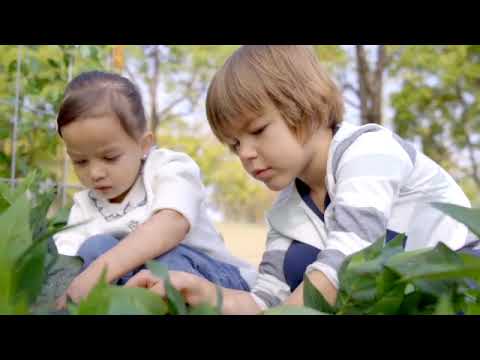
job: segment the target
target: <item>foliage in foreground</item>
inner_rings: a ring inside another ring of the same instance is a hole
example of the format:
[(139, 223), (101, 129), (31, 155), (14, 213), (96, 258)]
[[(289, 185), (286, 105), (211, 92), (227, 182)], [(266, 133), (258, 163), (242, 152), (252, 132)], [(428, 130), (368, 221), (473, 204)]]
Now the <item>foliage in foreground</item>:
[[(116, 314), (155, 315), (220, 314), (222, 299), (220, 290), (217, 296), (217, 307), (202, 305), (189, 308), (181, 294), (171, 285), (167, 270), (159, 263), (151, 262), (146, 265), (153, 273), (165, 279), (167, 292), (167, 300), (146, 289), (126, 288), (108, 284), (103, 276), (89, 296), (78, 304), (69, 303), (67, 311), (59, 312), (54, 309), (55, 299), (62, 294), (70, 282), (79, 273), (82, 263), (79, 258), (59, 255), (51, 243), (51, 235), (65, 228), (66, 220), (65, 211), (49, 218), (47, 212), (55, 196), (54, 190), (41, 193), (31, 191), (37, 177), (33, 173), (16, 190), (0, 184), (0, 293), (0, 314)], [(331, 307), (305, 276), (304, 302), (306, 307), (279, 307), (268, 310), (263, 314), (386, 314), (480, 314), (480, 257), (471, 254), (451, 251), (446, 245), (438, 244), (435, 248), (404, 252), (405, 235), (400, 235), (385, 245), (385, 238), (381, 239), (371, 246), (347, 258), (339, 273), (340, 286), (336, 303)], [(447, 204), (433, 204), (438, 208), (469, 227), (471, 231), (480, 237), (480, 209), (469, 209)]]
[[(305, 308), (280, 307), (266, 311), (267, 314), (312, 314), (350, 314), (393, 315), (480, 314), (480, 257), (470, 253), (453, 251), (440, 242), (435, 248), (404, 252), (405, 235), (400, 235), (385, 245), (385, 238), (379, 239), (375, 244), (347, 258), (339, 273), (339, 293), (335, 304), (331, 307), (305, 276), (304, 300)], [(480, 209), (469, 209), (453, 205), (436, 203), (435, 207), (468, 226), (473, 233), (480, 237)]]

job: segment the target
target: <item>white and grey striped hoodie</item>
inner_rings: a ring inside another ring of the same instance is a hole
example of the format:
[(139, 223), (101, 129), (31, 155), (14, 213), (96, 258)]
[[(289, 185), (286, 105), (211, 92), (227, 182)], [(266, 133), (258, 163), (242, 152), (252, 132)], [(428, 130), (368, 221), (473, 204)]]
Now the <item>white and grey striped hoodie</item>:
[(443, 202), (470, 207), (470, 202), (451, 176), (433, 161), (386, 128), (373, 124), (358, 126), (343, 122), (336, 133), (331, 144), (328, 157), (326, 181), (328, 193), (331, 201), (324, 214), (325, 223), (304, 203), (293, 183), (281, 193), (266, 218), (269, 229), (265, 251), (259, 270), (259, 275), (252, 292), (255, 301), (263, 308), (279, 305), (292, 293), (286, 282), (283, 267), (285, 255), (293, 240), (312, 245), (321, 250), (316, 261), (307, 267), (307, 272), (318, 270), (324, 273), (334, 285), (338, 287), (337, 272), (346, 256), (359, 251), (368, 246), (385, 234), (386, 229), (408, 235), (406, 250), (435, 246), (440, 241), (456, 251), (467, 243), (467, 228), (430, 206), (430, 202)]

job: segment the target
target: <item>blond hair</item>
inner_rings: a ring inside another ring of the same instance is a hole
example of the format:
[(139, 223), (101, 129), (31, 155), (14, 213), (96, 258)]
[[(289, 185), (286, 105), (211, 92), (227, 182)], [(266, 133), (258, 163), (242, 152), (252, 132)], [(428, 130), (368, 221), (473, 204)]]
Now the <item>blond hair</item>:
[(344, 110), (343, 98), (340, 91), (319, 62), (311, 47), (295, 45), (246, 45), (238, 49), (215, 75), (208, 89), (206, 107), (208, 120), (214, 134), (221, 142), (226, 143), (229, 139), (229, 129), (241, 127), (253, 119), (262, 116), (269, 107), (273, 106), (281, 114), (287, 125), (300, 141), (306, 140), (322, 125), (333, 128), (342, 121)]

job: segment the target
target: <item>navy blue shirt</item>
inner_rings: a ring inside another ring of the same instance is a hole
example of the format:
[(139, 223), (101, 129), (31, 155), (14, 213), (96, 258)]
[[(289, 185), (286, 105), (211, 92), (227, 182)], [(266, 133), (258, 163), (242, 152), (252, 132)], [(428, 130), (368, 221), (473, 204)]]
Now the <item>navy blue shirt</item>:
[[(304, 243), (294, 240), (287, 251), (284, 260), (284, 272), (285, 278), (292, 292), (295, 290), (302, 281), (307, 267), (317, 259), (320, 249)], [(324, 215), (314, 202), (310, 195), (310, 188), (303, 182), (299, 179), (296, 178), (295, 185), (302, 199), (317, 216), (324, 222)], [(329, 204), (331, 202), (327, 193), (325, 200), (325, 209)]]
[[(307, 267), (317, 259), (320, 249), (304, 243), (294, 240), (287, 251), (285, 256), (283, 269), (284, 271), (285, 278), (292, 292), (301, 284)], [(295, 185), (302, 199), (315, 214), (324, 222), (324, 215), (320, 209), (316, 205), (310, 195), (311, 191), (307, 184), (296, 178)], [(399, 234), (387, 229), (386, 240), (387, 242), (394, 239)], [(327, 192), (324, 205), (325, 210), (331, 202)]]

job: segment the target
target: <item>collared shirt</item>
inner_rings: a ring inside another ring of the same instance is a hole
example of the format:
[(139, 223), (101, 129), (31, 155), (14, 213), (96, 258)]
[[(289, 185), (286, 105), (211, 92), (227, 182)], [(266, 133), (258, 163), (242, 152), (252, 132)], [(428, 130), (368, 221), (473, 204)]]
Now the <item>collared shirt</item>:
[(93, 190), (86, 190), (76, 193), (73, 198), (74, 203), (69, 216), (68, 225), (78, 224), (87, 221), (86, 223), (61, 232), (54, 236), (55, 243), (60, 254), (74, 256), (83, 242), (90, 237), (99, 234), (110, 234), (120, 239), (127, 235), (157, 212), (163, 209), (169, 209), (177, 211), (187, 219), (190, 225), (190, 230), (181, 244), (190, 246), (216, 259), (236, 266), (247, 283), (251, 287), (256, 278), (257, 273), (253, 266), (233, 256), (227, 249), (221, 236), (216, 230), (207, 213), (205, 188), (202, 183), (200, 170), (197, 164), (186, 154), (165, 149), (153, 149), (148, 155), (141, 172), (134, 185), (121, 204), (114, 204), (98, 196)]

